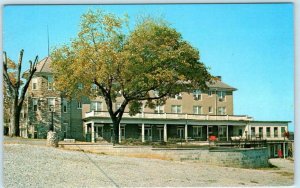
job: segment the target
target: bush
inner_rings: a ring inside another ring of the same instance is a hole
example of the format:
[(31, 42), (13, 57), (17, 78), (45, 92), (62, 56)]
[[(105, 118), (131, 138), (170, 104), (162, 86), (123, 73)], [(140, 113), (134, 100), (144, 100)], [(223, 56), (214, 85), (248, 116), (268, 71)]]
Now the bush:
[(143, 145), (142, 141), (139, 139), (131, 138), (127, 138), (129, 139), (121, 140), (123, 141), (119, 144), (126, 145)]
[(185, 142), (185, 140), (184, 139), (176, 138), (169, 138), (168, 141), (169, 144), (175, 144), (179, 142), (180, 143), (181, 142)]

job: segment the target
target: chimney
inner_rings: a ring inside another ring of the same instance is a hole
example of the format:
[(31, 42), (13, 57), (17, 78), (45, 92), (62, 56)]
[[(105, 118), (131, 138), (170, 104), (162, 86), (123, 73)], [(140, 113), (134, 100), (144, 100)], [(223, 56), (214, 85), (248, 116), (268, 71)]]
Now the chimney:
[(221, 81), (222, 81), (222, 77), (220, 76), (215, 76)]

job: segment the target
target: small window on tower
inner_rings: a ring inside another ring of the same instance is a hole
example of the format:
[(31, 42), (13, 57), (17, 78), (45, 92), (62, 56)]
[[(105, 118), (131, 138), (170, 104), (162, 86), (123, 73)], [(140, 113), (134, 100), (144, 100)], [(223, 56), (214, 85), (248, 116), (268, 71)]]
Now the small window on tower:
[(38, 85), (38, 81), (37, 78), (32, 78), (31, 82), (32, 80), (32, 90), (37, 90)]

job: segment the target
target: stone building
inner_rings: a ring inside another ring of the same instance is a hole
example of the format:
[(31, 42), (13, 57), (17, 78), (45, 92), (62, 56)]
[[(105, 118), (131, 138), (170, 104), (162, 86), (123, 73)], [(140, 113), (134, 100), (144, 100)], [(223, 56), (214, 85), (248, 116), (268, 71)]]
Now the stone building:
[[(268, 144), (270, 157), (276, 157), (278, 154), (278, 150), (282, 150), (286, 145), (284, 145), (285, 139), (283, 135), (288, 129), (288, 121), (255, 121), (253, 118), (246, 115), (235, 115), (233, 107), (233, 93), (236, 89), (228, 85), (219, 77), (219, 79), (207, 84), (210, 90), (206, 91), (195, 90), (191, 93), (180, 93), (168, 99), (165, 105), (157, 107), (153, 109), (143, 107), (142, 112), (131, 117), (126, 109), (119, 127), (119, 142), (129, 139), (135, 139), (144, 142), (155, 142), (175, 140), (198, 142), (207, 142), (213, 138), (219, 141), (228, 142), (238, 139), (241, 140), (266, 140)], [(86, 99), (81, 101), (72, 100), (68, 101), (62, 97), (60, 92), (56, 91), (53, 85), (53, 79), (50, 66), (51, 62), (50, 58), (46, 58), (37, 64), (37, 70), (29, 86), (24, 107), (22, 111), (22, 122), (21, 133), (23, 137), (38, 138), (45, 138), (50, 126), (53, 124), (61, 139), (68, 138), (95, 142), (104, 140), (110, 142), (112, 138), (112, 122), (109, 117), (104, 99), (100, 97), (90, 100)], [(116, 109), (121, 103), (121, 98), (118, 98), (114, 104)]]

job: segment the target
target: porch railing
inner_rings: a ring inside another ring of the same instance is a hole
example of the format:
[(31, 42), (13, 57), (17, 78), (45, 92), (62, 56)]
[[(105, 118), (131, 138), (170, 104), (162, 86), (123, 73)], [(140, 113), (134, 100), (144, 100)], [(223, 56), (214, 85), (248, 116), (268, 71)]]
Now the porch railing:
[[(240, 116), (234, 115), (236, 116), (230, 115), (212, 115), (192, 114), (184, 114), (164, 113), (139, 113), (133, 116), (130, 116), (128, 112), (124, 112), (123, 117), (124, 118), (130, 118), (134, 119), (136, 118), (155, 119), (184, 119), (203, 120), (231, 120), (235, 121), (246, 120), (252, 120), (252, 118), (245, 115), (238, 115)], [(85, 118), (94, 117), (110, 118), (109, 113), (105, 111), (93, 111), (89, 112), (85, 112)]]

